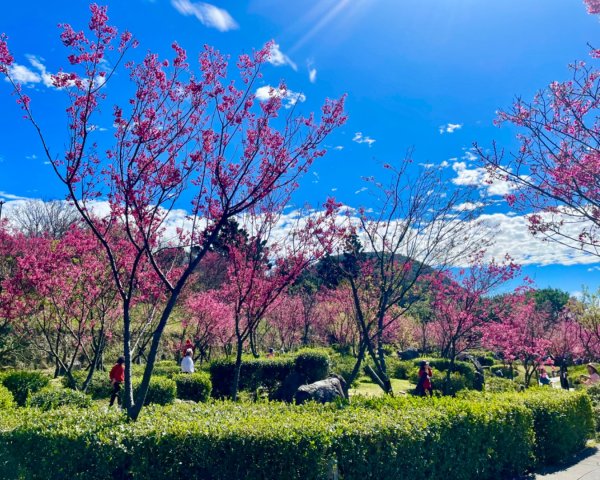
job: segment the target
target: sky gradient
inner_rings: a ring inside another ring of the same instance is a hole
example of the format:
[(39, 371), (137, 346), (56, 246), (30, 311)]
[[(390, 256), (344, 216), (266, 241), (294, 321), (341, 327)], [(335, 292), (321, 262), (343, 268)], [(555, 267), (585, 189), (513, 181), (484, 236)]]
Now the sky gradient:
[[(278, 46), (260, 86), (274, 85), (285, 78), (300, 112), (317, 111), (325, 98), (347, 94), (348, 123), (328, 140), (329, 153), (316, 163), (294, 198), (294, 203), (318, 204), (331, 194), (346, 205), (371, 207), (374, 201), (361, 177), (382, 175), (382, 164), (401, 162), (412, 147), (415, 164), (445, 165), (449, 189), (462, 185), (479, 185), (482, 196), (497, 200), (484, 217), (493, 226), (497, 242), (490, 252), (498, 257), (507, 252), (525, 265), (524, 272), (536, 280), (539, 287), (552, 286), (576, 293), (584, 284), (596, 289), (600, 284), (596, 259), (530, 238), (525, 220), (500, 201), (506, 186), (488, 186), (471, 150), (474, 141), (487, 147), (494, 140), (507, 149), (514, 147), (514, 130), (493, 126), (496, 110), (508, 106), (517, 94), (527, 99), (551, 81), (567, 79), (567, 63), (588, 58), (588, 42), (594, 44), (600, 32), (597, 17), (588, 15), (580, 0), (504, 0), (495, 3), (478, 0), (308, 0), (287, 3), (279, 0), (221, 1), (208, 4), (186, 0), (117, 0), (107, 2), (112, 25), (130, 30), (140, 42), (140, 51), (152, 50), (163, 56), (171, 56), (169, 45), (175, 40), (188, 50), (189, 59), (194, 59), (206, 43), (234, 56), (258, 48), (272, 38)], [(0, 32), (8, 33), (20, 76), (33, 100), (34, 108), (57, 152), (61, 150), (65, 128), (60, 116), (64, 94), (49, 86), (48, 75), (67, 65), (56, 24), (71, 23), (77, 30), (85, 27), (88, 17), (87, 1), (30, 1), (23, 4), (4, 6), (0, 22)], [(20, 119), (22, 114), (9, 94), (9, 85), (3, 82), (0, 86), (0, 198), (10, 203), (21, 198), (64, 199), (64, 191), (45, 162), (31, 126)], [(109, 116), (97, 133), (111, 139)]]

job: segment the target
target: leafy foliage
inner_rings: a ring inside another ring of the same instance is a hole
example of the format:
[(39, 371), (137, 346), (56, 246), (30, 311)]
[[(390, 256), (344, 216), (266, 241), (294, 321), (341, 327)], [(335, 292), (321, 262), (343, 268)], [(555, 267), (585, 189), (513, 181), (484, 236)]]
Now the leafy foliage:
[(35, 393), (48, 385), (49, 379), (45, 374), (35, 371), (13, 371), (3, 376), (2, 383), (13, 395), (14, 399), (19, 406), (24, 406), (30, 393)]
[(8, 409), (13, 407), (14, 405), (14, 401), (12, 393), (5, 387), (1, 384), (0, 385), (0, 410)]
[(184, 400), (191, 400), (197, 402), (204, 402), (211, 396), (212, 386), (210, 377), (207, 373), (203, 372), (191, 374), (182, 374), (174, 376), (173, 379), (175, 380), (177, 392), (177, 398)]
[(92, 401), (91, 397), (82, 392), (69, 389), (62, 389), (50, 387), (47, 387), (29, 396), (26, 404), (31, 407), (39, 408), (46, 411), (64, 406), (67, 406), (81, 408), (86, 408), (92, 406)]
[[(166, 405), (174, 402), (177, 392), (177, 387), (175, 381), (165, 377), (157, 376), (150, 379), (149, 387), (146, 394), (144, 405), (155, 404)], [(136, 395), (140, 387), (141, 378), (134, 378), (133, 382), (134, 391)]]

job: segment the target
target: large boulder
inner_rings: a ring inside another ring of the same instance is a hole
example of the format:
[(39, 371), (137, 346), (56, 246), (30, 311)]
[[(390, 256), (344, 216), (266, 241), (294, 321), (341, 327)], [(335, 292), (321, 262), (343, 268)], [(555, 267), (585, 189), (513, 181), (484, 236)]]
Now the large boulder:
[(315, 382), (311, 384), (300, 386), (297, 390), (294, 397), (296, 404), (302, 404), (311, 400), (320, 403), (325, 403), (332, 402), (339, 398), (344, 399), (348, 398), (346, 383), (342, 377), (338, 375), (334, 375), (326, 379)]
[(404, 361), (408, 360), (412, 360), (418, 358), (420, 354), (418, 350), (414, 348), (409, 348), (403, 351), (398, 351), (397, 354), (400, 359)]

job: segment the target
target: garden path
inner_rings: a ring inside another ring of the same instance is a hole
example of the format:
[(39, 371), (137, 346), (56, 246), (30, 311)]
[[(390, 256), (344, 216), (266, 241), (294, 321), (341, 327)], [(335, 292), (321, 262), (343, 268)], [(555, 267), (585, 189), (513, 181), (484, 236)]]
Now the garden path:
[(534, 480), (600, 480), (600, 450), (597, 448), (587, 448), (568, 465), (557, 468), (556, 467), (551, 470), (547, 470), (536, 475)]

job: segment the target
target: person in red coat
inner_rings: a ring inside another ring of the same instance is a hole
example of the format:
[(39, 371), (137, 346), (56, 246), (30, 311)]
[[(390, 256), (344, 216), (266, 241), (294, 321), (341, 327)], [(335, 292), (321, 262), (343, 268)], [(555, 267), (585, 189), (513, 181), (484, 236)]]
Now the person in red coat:
[(433, 374), (429, 362), (425, 361), (420, 362), (420, 368), (418, 374), (417, 393), (422, 396), (427, 396), (428, 392), (431, 397), (433, 394), (433, 388), (431, 379)]
[(116, 364), (112, 368), (109, 374), (110, 382), (112, 386), (112, 389), (109, 406), (113, 405), (116, 398), (118, 406), (122, 405), (120, 395), (121, 386), (124, 382), (125, 376), (125, 370), (124, 365), (125, 359), (121, 355), (117, 360)]

